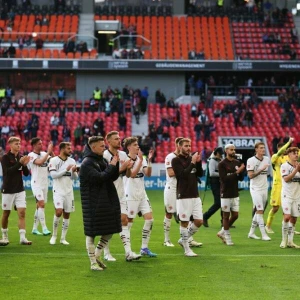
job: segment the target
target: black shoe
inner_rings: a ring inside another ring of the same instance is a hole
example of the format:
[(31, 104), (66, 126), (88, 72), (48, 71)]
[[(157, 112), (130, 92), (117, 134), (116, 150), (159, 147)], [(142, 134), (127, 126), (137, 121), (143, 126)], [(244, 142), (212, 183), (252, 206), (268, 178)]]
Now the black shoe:
[(236, 228), (236, 226), (232, 225), (231, 224), (230, 228)]
[(208, 219), (203, 219), (203, 226), (205, 227), (209, 227), (207, 220)]

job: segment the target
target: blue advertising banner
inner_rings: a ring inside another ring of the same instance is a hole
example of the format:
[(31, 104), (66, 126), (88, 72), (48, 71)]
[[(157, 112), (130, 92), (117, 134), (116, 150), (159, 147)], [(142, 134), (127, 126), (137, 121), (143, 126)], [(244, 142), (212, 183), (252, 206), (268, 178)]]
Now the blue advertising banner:
[[(145, 186), (147, 190), (163, 190), (165, 185), (166, 181), (165, 177), (155, 176), (151, 176), (153, 177), (145, 177)], [(239, 182), (239, 188), (248, 190), (249, 188), (249, 178), (245, 176), (244, 180)], [(25, 190), (31, 189), (31, 178), (32, 177), (28, 176), (27, 177), (23, 177), (23, 181)], [(200, 190), (204, 190), (205, 184), (205, 177), (201, 177), (201, 184), (199, 184), (199, 188)], [(80, 184), (79, 180), (75, 180), (73, 184), (74, 188), (74, 190), (79, 190)], [(52, 178), (50, 177), (48, 178), (49, 182), (49, 187), (51, 190), (52, 186)], [(269, 183), (269, 189), (271, 186), (272, 178), (270, 177), (268, 181)], [(2, 186), (2, 177), (0, 177), (0, 186)]]

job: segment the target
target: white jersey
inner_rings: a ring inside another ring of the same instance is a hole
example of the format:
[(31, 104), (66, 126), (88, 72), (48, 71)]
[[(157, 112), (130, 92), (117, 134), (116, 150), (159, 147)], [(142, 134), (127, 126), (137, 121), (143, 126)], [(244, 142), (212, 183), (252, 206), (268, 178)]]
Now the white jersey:
[[(125, 194), (124, 184), (123, 179), (124, 174), (119, 174), (119, 175), (118, 179), (114, 181), (114, 184), (116, 188), (118, 195), (119, 199), (121, 200), (124, 198)], [(120, 151), (118, 149), (119, 159), (120, 157), (119, 165), (121, 169), (122, 164), (128, 159), (127, 155), (124, 151)], [(113, 156), (113, 155), (109, 150), (105, 150), (103, 156), (109, 163), (112, 160)]]
[(62, 175), (57, 178), (53, 178), (53, 191), (54, 191), (59, 194), (65, 195), (71, 193), (73, 193), (73, 173), (71, 170), (67, 171), (66, 168), (70, 165), (76, 165), (76, 163), (74, 159), (69, 157), (65, 160), (63, 160), (58, 156), (57, 156), (50, 159), (49, 166), (50, 175), (52, 176), (51, 171), (55, 171), (61, 174)]
[[(268, 169), (270, 168), (266, 168), (266, 169), (259, 174), (259, 175), (254, 178), (250, 179), (250, 189), (258, 191), (268, 189), (268, 182), (267, 178), (268, 174)], [(263, 156), (262, 160), (261, 160), (255, 156), (251, 157), (247, 160), (247, 171), (251, 171), (256, 172), (261, 169), (262, 169), (263, 166), (267, 164), (270, 165), (270, 160), (267, 156)]]
[[(147, 167), (147, 162), (145, 158), (143, 158), (142, 166), (141, 167), (135, 178), (129, 178), (125, 176), (124, 178), (125, 190), (125, 196), (127, 201), (135, 200), (136, 201), (141, 200), (148, 199), (148, 197), (145, 190), (144, 181), (144, 168)], [(140, 159), (138, 155), (133, 165), (132, 170), (139, 163)]]
[(280, 170), (282, 178), (282, 188), (281, 195), (282, 199), (287, 197), (288, 198), (296, 200), (299, 200), (300, 196), (300, 174), (298, 171), (292, 180), (286, 183), (283, 177), (287, 176), (293, 172), (295, 167), (288, 162), (284, 162), (281, 166)]
[(177, 157), (177, 155), (173, 152), (171, 153), (170, 153), (166, 156), (165, 160), (166, 178), (166, 186), (167, 186), (173, 189), (176, 189), (177, 183), (177, 181), (176, 176), (170, 177), (168, 174), (168, 169), (171, 168), (172, 168), (172, 166), (171, 162), (173, 158)]
[(31, 152), (27, 155), (30, 157), (29, 167), (31, 170), (31, 186), (46, 187), (47, 189), (48, 185), (48, 162), (47, 160), (41, 165), (40, 166), (34, 163), (35, 160), (43, 158), (47, 153), (42, 151), (38, 154), (34, 152)]

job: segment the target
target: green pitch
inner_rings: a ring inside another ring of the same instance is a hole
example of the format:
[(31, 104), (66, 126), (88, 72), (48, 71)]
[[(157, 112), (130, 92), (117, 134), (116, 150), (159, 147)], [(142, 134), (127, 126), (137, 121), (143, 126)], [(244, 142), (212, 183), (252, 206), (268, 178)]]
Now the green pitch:
[[(240, 216), (231, 232), (235, 245), (231, 247), (225, 246), (216, 235), (220, 227), (220, 216), (217, 212), (209, 221), (210, 228), (203, 228), (194, 236), (195, 240), (203, 242), (203, 247), (193, 250), (200, 255), (194, 258), (184, 257), (182, 248), (177, 244), (179, 233), (178, 225), (172, 220), (171, 239), (176, 247), (168, 248), (163, 246), (163, 224), (164, 212), (162, 191), (148, 191), (154, 214), (154, 226), (149, 246), (152, 251), (158, 254), (158, 258), (143, 258), (135, 262), (125, 262), (123, 246), (118, 235), (114, 236), (111, 242), (111, 253), (117, 258), (116, 262), (107, 263), (108, 268), (101, 272), (91, 271), (85, 248), (79, 192), (75, 192), (76, 198), (76, 212), (72, 214), (67, 239), (71, 245), (65, 246), (58, 244), (53, 246), (49, 244), (50, 237), (31, 235), (33, 215), (35, 204), (32, 197), (28, 197), (27, 220), (27, 237), (33, 241), (33, 246), (22, 246), (18, 244), (19, 239), (16, 212), (12, 212), (9, 225), (9, 234), (10, 244), (6, 247), (0, 247), (0, 296), (4, 299), (170, 299), (281, 299), (286, 297), (292, 299), (298, 299), (300, 274), (299, 269), (300, 251), (295, 249), (280, 249), (281, 233), (281, 212), (277, 214), (274, 221), (272, 241), (268, 242), (249, 240), (247, 236), (251, 221), (251, 199), (248, 191), (242, 191), (241, 196)], [(141, 244), (142, 218), (137, 218), (131, 231), (133, 251), (138, 252)], [(46, 209), (47, 227), (52, 230), (53, 207), (51, 200)], [(209, 190), (205, 195), (204, 212), (213, 201)], [(300, 244), (300, 236), (295, 236), (295, 243)]]

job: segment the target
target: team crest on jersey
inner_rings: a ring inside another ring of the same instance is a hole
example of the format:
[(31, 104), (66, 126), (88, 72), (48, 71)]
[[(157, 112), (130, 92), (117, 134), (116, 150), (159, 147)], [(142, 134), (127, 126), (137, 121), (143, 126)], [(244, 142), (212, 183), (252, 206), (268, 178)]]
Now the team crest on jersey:
[(130, 210), (130, 215), (133, 215), (134, 213), (133, 209), (131, 212)]
[(38, 195), (39, 199), (41, 196), (42, 195)]
[(6, 207), (8, 205), (5, 204), (2, 206)]
[(224, 206), (224, 209), (227, 209), (227, 206)]
[(170, 211), (173, 207), (171, 206), (169, 206)]
[(283, 168), (282, 173), (285, 173), (285, 170)]
[(182, 214), (182, 218), (185, 218), (187, 216), (184, 214)]
[(57, 205), (60, 205), (60, 202), (57, 202)]
[(272, 199), (272, 203), (275, 203), (277, 201), (273, 200)]
[(258, 205), (258, 209), (259, 208), (262, 206)]
[(288, 211), (288, 208), (286, 206), (285, 210)]
[(237, 171), (239, 167), (237, 166), (235, 166), (235, 168)]
[(170, 162), (165, 163), (168, 165), (170, 165)]

